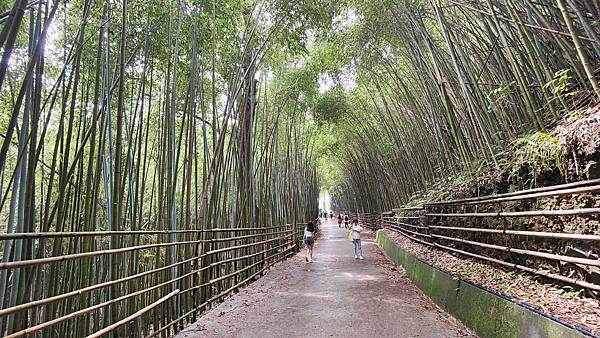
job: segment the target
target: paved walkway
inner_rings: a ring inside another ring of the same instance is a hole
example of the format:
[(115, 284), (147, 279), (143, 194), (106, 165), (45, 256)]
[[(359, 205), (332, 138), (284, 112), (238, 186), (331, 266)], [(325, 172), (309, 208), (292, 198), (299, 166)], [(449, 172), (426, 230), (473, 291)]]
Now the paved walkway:
[(347, 230), (341, 229), (331, 220), (321, 226), (322, 234), (315, 247), (314, 264), (305, 264), (303, 252), (276, 266), (263, 277), (206, 314), (197, 322), (180, 333), (178, 337), (461, 337), (469, 334), (456, 320), (441, 311), (406, 278), (401, 267), (395, 267), (384, 257), (370, 233), (363, 235), (363, 249), (365, 260), (354, 260), (352, 243), (346, 239)]

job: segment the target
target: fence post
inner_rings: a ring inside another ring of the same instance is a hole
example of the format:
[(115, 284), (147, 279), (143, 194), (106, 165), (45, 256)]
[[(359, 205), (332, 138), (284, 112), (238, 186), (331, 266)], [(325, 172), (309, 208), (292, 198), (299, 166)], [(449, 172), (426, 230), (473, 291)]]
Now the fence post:
[(419, 211), (417, 211), (421, 213), (420, 218), (421, 225), (427, 227), (426, 232), (431, 243), (435, 245), (435, 237), (431, 236), (431, 231), (429, 218), (425, 215), (427, 214), (426, 210), (427, 206), (423, 204), (423, 208)]

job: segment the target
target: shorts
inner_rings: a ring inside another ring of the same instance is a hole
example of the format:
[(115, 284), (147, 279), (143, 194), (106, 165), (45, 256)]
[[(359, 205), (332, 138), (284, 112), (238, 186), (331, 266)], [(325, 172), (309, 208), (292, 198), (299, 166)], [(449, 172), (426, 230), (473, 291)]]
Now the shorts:
[(314, 243), (314, 238), (312, 237), (308, 237), (304, 239), (304, 243), (307, 245), (313, 245)]

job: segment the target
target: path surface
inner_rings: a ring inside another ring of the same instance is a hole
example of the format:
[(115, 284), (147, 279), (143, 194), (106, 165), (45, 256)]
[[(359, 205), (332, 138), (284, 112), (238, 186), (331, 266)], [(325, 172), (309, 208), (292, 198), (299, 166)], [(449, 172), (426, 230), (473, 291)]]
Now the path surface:
[(199, 321), (180, 333), (178, 337), (331, 337), (460, 337), (468, 335), (467, 331), (454, 319), (440, 310), (407, 279), (401, 267), (394, 267), (381, 252), (370, 233), (363, 235), (363, 252), (366, 260), (354, 260), (352, 244), (346, 238), (346, 230), (340, 229), (332, 220), (321, 226), (322, 234), (315, 247), (315, 263), (305, 264), (303, 252), (276, 266), (263, 277), (205, 314)]

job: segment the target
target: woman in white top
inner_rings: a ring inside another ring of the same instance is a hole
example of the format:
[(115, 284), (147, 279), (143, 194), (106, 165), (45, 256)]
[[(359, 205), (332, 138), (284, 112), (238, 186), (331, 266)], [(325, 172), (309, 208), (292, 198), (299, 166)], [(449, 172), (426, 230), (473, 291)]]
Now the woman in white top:
[(308, 263), (312, 263), (312, 259), (314, 242), (314, 226), (312, 222), (309, 222), (306, 227), (305, 229), (304, 236), (304, 242), (306, 246), (306, 262)]
[(361, 237), (362, 227), (358, 224), (358, 220), (357, 219), (353, 219), (351, 228), (354, 247), (355, 259), (358, 259), (363, 260), (361, 244)]

